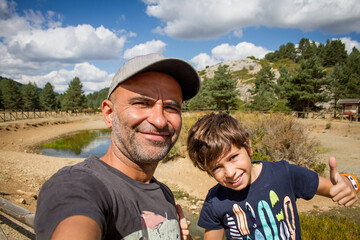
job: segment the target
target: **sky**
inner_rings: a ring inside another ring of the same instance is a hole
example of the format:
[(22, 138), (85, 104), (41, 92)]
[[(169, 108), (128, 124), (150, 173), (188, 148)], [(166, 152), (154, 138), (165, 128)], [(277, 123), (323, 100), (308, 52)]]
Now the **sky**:
[(10, 78), (24, 84), (32, 82), (42, 89), (48, 81), (53, 85), (56, 92), (61, 93), (67, 90), (69, 82), (75, 77), (79, 77), (83, 85), (83, 89), (86, 94), (98, 91), (109, 86), (114, 75), (126, 60), (138, 55), (152, 53), (160, 53), (167, 57), (181, 58), (189, 62), (199, 71), (206, 67), (222, 62), (253, 56), (260, 59), (269, 53), (290, 42), (298, 44), (302, 37), (325, 45), (327, 40), (340, 39), (345, 45), (349, 54), (354, 46), (360, 50), (360, 4), (357, 0), (204, 0), (53, 0), (0, 0), (0, 76)]

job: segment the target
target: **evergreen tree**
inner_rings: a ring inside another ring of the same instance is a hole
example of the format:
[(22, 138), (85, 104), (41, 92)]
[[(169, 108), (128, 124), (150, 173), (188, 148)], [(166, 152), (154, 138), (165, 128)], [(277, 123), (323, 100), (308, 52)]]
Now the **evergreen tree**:
[(324, 91), (327, 83), (325, 75), (326, 74), (322, 67), (320, 66), (316, 57), (313, 57), (307, 60), (302, 60), (296, 74), (291, 78), (292, 82), (293, 89), (289, 97), (289, 101), (292, 107), (292, 109), (297, 110), (309, 112), (313, 108), (317, 102), (327, 100), (327, 96)]
[(291, 60), (294, 61), (296, 60), (296, 51), (295, 47), (293, 43), (290, 42), (285, 45), (281, 45), (278, 52), (279, 52), (279, 56), (277, 60), (281, 59), (285, 59), (286, 58)]
[(102, 103), (107, 97), (108, 92), (109, 88), (107, 88), (100, 90), (100, 91), (88, 94), (86, 97), (87, 106), (88, 108), (97, 109), (101, 108)]
[(299, 43), (298, 48), (298, 52), (299, 56), (298, 57), (298, 61), (309, 59), (312, 57), (316, 56), (317, 51), (317, 47), (315, 43), (315, 42), (310, 43), (310, 40), (305, 38), (302, 38)]
[(358, 49), (354, 47), (351, 53), (348, 58), (346, 63), (344, 66), (344, 74), (346, 79), (345, 82), (346, 87), (345, 88), (344, 98), (360, 98), (360, 53)]
[(36, 110), (40, 109), (39, 98), (39, 92), (36, 84), (34, 83), (29, 82), (28, 84), (22, 86), (21, 89), (23, 103), (23, 107), (22, 109), (26, 111), (35, 110)]
[(20, 90), (20, 88), (16, 82), (12, 80), (8, 79), (2, 79), (1, 84), (2, 93), (3, 101), (3, 105), (5, 109), (17, 110), (22, 109), (22, 98)]
[(2, 91), (0, 87), (0, 109), (4, 108), (3, 103)]
[(261, 69), (256, 76), (255, 83), (255, 87), (251, 92), (253, 96), (252, 98), (253, 100), (251, 104), (251, 108), (258, 111), (267, 111), (271, 109), (274, 105), (277, 100), (275, 96), (275, 86), (274, 88), (275, 75), (271, 69), (271, 65), (265, 65)]
[(324, 67), (329, 66), (334, 66), (338, 63), (342, 65), (346, 62), (347, 56), (348, 58), (347, 53), (345, 49), (345, 44), (340, 40), (333, 40), (331, 41), (327, 40), (327, 42), (324, 48), (324, 54), (323, 65)]
[(220, 65), (215, 73), (213, 81), (209, 81), (209, 89), (210, 93), (215, 105), (216, 109), (221, 110), (226, 110), (235, 109), (237, 105), (238, 97), (240, 93), (237, 87), (237, 79), (234, 78), (229, 70), (227, 65)]
[(342, 98), (345, 94), (346, 88), (346, 79), (343, 71), (343, 67), (339, 64), (336, 64), (332, 71), (328, 74), (328, 80), (329, 84), (328, 87), (330, 94), (332, 101), (333, 99), (334, 109), (334, 117), (336, 117), (336, 108), (337, 108), (336, 104), (338, 100)]
[(187, 105), (188, 109), (191, 110), (202, 110), (200, 109), (206, 110), (211, 109), (215, 109), (215, 104), (211, 95), (210, 84), (210, 80), (205, 76), (202, 82), (201, 87), (199, 92), (195, 97), (191, 99)]
[(82, 88), (83, 87), (79, 78), (75, 77), (69, 84), (68, 88), (65, 93), (61, 103), (63, 109), (75, 111), (73, 110), (79, 110), (84, 108), (86, 104), (86, 99), (83, 91)]
[(44, 87), (40, 93), (40, 102), (42, 109), (43, 109), (47, 111), (55, 110), (56, 108), (56, 95), (54, 91), (54, 87), (48, 82), (47, 82)]

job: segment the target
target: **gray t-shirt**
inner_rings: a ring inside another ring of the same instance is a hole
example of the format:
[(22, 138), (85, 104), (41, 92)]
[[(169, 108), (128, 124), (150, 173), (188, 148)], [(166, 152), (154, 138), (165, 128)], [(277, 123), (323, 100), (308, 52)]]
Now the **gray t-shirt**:
[(35, 218), (35, 231), (38, 239), (49, 239), (57, 225), (66, 218), (76, 215), (85, 215), (95, 220), (100, 226), (102, 233), (102, 239), (180, 239), (180, 232), (173, 194), (167, 186), (159, 182), (154, 177), (149, 185), (132, 179), (121, 172), (113, 168), (102, 161), (93, 155), (82, 162), (73, 166), (65, 167), (60, 170), (45, 183), (40, 191)]

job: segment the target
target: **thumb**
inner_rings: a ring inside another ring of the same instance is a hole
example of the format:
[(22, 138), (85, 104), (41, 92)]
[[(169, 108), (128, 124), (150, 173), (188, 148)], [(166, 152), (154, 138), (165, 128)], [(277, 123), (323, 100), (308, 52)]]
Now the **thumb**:
[(329, 160), (330, 175), (330, 179), (333, 185), (335, 185), (338, 181), (338, 177), (339, 175), (336, 169), (336, 161), (335, 157), (330, 157)]
[(185, 219), (185, 217), (183, 213), (183, 211), (180, 205), (178, 203), (176, 206), (176, 210), (179, 217), (180, 222), (182, 219)]

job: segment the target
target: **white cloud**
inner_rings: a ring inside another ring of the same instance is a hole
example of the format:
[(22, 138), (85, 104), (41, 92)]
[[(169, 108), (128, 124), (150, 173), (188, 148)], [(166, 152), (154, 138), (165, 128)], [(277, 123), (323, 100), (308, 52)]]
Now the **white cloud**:
[[(359, 51), (360, 49), (360, 42), (359, 42), (355, 40), (351, 40), (351, 38), (347, 37), (342, 38), (338, 39), (340, 40), (345, 44), (345, 48), (348, 54), (350, 54), (352, 51), (355, 46)], [(337, 39), (332, 39), (335, 40)]]
[(48, 74), (33, 76), (25, 75), (21, 75), (18, 79), (19, 82), (26, 84), (29, 82), (35, 82), (39, 88), (43, 88), (48, 81), (54, 86), (56, 92), (62, 93), (66, 91), (69, 83), (74, 77), (78, 77), (83, 85), (83, 90), (86, 94), (94, 91), (98, 91), (104, 88), (109, 87), (114, 74), (109, 74), (93, 65), (88, 63), (79, 63), (81, 64), (76, 64), (72, 70), (63, 69), (52, 71)]
[(152, 53), (162, 53), (164, 52), (166, 47), (166, 43), (165, 43), (160, 40), (153, 40), (145, 43), (139, 44), (135, 46), (130, 49), (126, 49), (124, 53), (124, 57), (125, 59), (129, 59), (139, 55), (142, 55)]
[(160, 19), (164, 25), (158, 26), (155, 31), (159, 33), (165, 33), (171, 37), (183, 39), (211, 39), (228, 33), (236, 29), (235, 34), (242, 28), (250, 26), (260, 26), (290, 28), (297, 28), (306, 31), (320, 30), (332, 33), (344, 33), (353, 32), (360, 33), (360, 5), (357, 0), (349, 0), (345, 1), (339, 0), (297, 1), (279, 0), (270, 1), (264, 0), (250, 1), (244, 0), (229, 0), (225, 1), (211, 0), (180, 0), (176, 1), (170, 0), (142, 0), (147, 6), (146, 13), (150, 16), (155, 17)]
[(212, 56), (207, 55), (209, 54), (202, 53), (189, 60), (196, 65), (196, 69), (200, 70), (205, 68), (206, 66), (210, 66), (215, 64), (219, 62), (224, 62), (232, 60), (241, 59), (251, 56), (253, 56), (260, 59), (264, 57), (270, 51), (262, 47), (255, 46), (254, 44), (246, 42), (239, 42), (236, 46), (230, 45), (226, 43), (219, 45), (211, 50)]
[(40, 12), (27, 9), (22, 17), (15, 12), (16, 5), (13, 1), (0, 0), (0, 55), (1, 53), (0, 63), (1, 75), (16, 79), (22, 75), (26, 74), (31, 75), (39, 75), (46, 71), (68, 67), (74, 64), (92, 61), (107, 60), (119, 60), (127, 37), (125, 32), (114, 32), (102, 26), (95, 28), (93, 26), (85, 24), (76, 26), (61, 27), (62, 23), (62, 16), (50, 10), (44, 14)]

